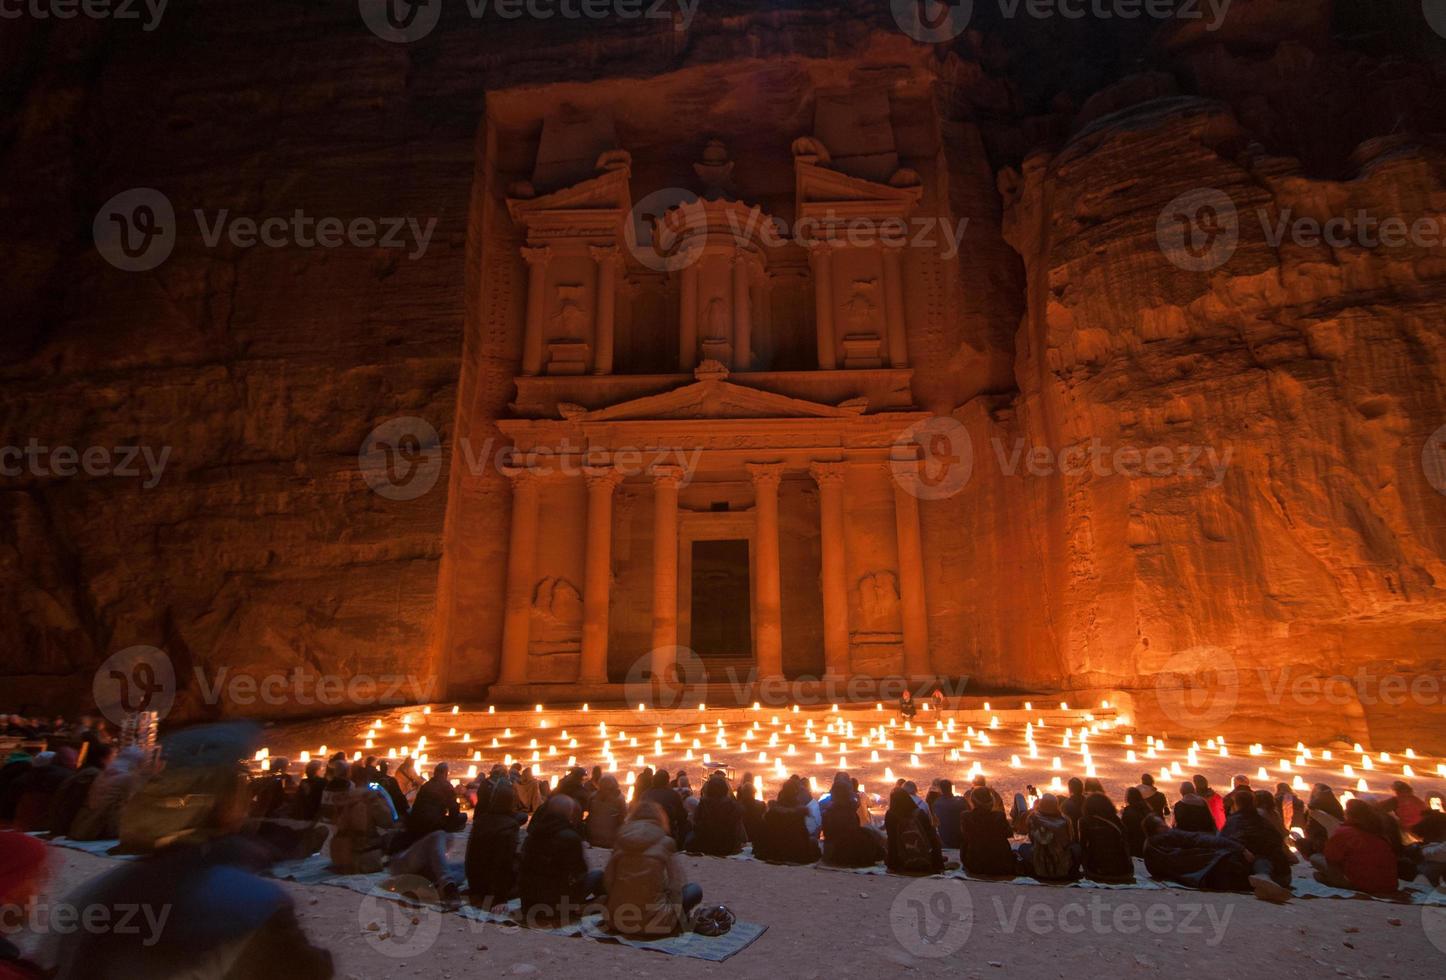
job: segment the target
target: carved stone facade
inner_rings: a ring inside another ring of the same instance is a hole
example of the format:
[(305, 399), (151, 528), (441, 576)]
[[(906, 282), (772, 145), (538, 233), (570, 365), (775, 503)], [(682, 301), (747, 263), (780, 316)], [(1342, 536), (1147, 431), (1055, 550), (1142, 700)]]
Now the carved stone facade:
[[(557, 682), (592, 689), (634, 676), (641, 663), (656, 677), (675, 676), (680, 655), (761, 677), (931, 675), (918, 504), (893, 477), (901, 459), (916, 460), (918, 447), (902, 435), (931, 415), (917, 409), (912, 391), (902, 273), (905, 223), (924, 195), (919, 177), (892, 160), (882, 181), (837, 169), (817, 135), (792, 141), (794, 231), (763, 207), (738, 198), (735, 162), (720, 139), (698, 148), (697, 195), (639, 185), (628, 148), (596, 144), (613, 126), (569, 112), (544, 120), (538, 152), (573, 160), (597, 152), (592, 171), (558, 187), (558, 170), (539, 159), (530, 178), (509, 185), (504, 208), (515, 232), (510, 255), (485, 256), (494, 266), (511, 261), (527, 269), (516, 397), (496, 427), (511, 449), (513, 489), (498, 697)], [(642, 281), (672, 299), (670, 311), (630, 304), (620, 317), (618, 299)], [(779, 317), (773, 295), (775, 274), (813, 302)], [(776, 370), (783, 337), (806, 338), (811, 362)], [(643, 335), (670, 355), (633, 356)], [(568, 133), (582, 138), (566, 152)]]

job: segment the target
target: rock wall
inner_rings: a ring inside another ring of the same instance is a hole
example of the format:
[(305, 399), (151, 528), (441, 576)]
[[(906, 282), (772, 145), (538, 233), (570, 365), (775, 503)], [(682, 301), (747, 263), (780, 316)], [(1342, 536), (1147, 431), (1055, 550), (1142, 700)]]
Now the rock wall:
[[(958, 497), (923, 506), (932, 649), (937, 665), (989, 686), (1134, 689), (1141, 722), (1178, 731), (1259, 730), (1403, 741), (1446, 697), (1412, 694), (1404, 711), (1352, 682), (1342, 704), (1311, 702), (1284, 681), (1369, 671), (1367, 681), (1441, 679), (1446, 499), (1425, 479), (1421, 451), (1445, 419), (1442, 249), (1272, 245), (1281, 215), (1443, 217), (1440, 43), (1411, 4), (1235, 1), (1220, 30), (1143, 23), (1005, 20), (983, 3), (969, 32), (937, 47), (911, 43), (881, 4), (701, 4), (690, 21), (476, 23), (455, 3), (425, 40), (393, 46), (368, 33), (353, 6), (205, 1), (172, 8), (155, 32), (120, 22), (20, 20), (0, 34), (0, 239), (6, 251), (0, 402), (6, 445), (143, 446), (169, 454), (161, 477), (18, 475), (0, 479), (0, 609), (12, 625), (0, 642), (6, 701), (83, 702), (95, 667), (117, 649), (143, 643), (166, 649), (180, 674), (183, 715), (314, 713), (294, 698), (245, 707), (204, 693), (222, 672), (313, 671), (403, 677), (423, 690), (476, 696), (495, 675), (508, 506), (505, 481), (457, 464), (463, 443), (478, 453), (513, 394), (520, 282), (483, 277), (483, 253), (508, 235), (495, 204), (498, 182), (530, 161), (528, 144), (486, 124), (501, 91), (698, 76), (673, 113), (790, 90), (790, 74), (826, 71), (845, 81), (903, 67), (933, 76), (934, 171), (948, 216), (971, 220), (963, 254), (917, 280), (949, 313), (911, 335), (920, 405), (963, 424), (973, 447), (974, 478)], [(208, 246), (192, 210), (207, 216), (409, 217), (437, 223), (424, 255), (405, 249)], [(1231, 455), (1220, 475), (1006, 475), (1016, 447), (1059, 450), (1094, 437), (1113, 447), (1189, 446)], [(91, 222), (108, 198), (135, 186), (160, 189), (178, 212), (175, 252), (153, 272), (121, 273), (95, 250)], [(1181, 270), (1158, 244), (1159, 215), (1181, 194), (1208, 188), (1226, 194), (1239, 215), (1239, 245), (1212, 271)], [(369, 431), (397, 416), (422, 418), (438, 436), (424, 447), (436, 486), (404, 500), (373, 493), (357, 459)], [(1208, 683), (1214, 697), (1180, 708), (1180, 678)]]

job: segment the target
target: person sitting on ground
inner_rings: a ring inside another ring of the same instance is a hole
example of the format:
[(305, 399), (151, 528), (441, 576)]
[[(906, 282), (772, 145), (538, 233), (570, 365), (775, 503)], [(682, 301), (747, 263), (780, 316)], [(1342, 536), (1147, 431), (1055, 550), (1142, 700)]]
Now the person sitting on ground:
[(627, 805), (616, 778), (610, 774), (601, 774), (597, 791), (592, 795), (584, 827), (587, 841), (592, 847), (611, 848), (617, 832), (626, 817)]
[(728, 856), (739, 853), (742, 849), (745, 833), (742, 823), (742, 809), (730, 791), (726, 778), (722, 773), (714, 773), (705, 781), (697, 808), (694, 812), (693, 826), (685, 847), (691, 853), (700, 853), (715, 856)]
[(1039, 797), (1027, 818), (1028, 841), (1020, 846), (1019, 853), (1023, 872), (1042, 881), (1060, 881), (1073, 880), (1079, 877), (1078, 865), (1080, 848), (1073, 835), (1075, 825), (1062, 813), (1058, 797), (1047, 793)]
[(1181, 782), (1180, 791), (1181, 795), (1174, 807), (1174, 821), (1175, 829), (1187, 832), (1213, 835), (1219, 832), (1207, 802), (1197, 794), (1195, 785), (1192, 781)]
[(691, 829), (690, 822), (682, 798), (673, 787), (669, 772), (660, 768), (654, 775), (652, 787), (641, 794), (641, 801), (653, 802), (663, 808), (668, 817), (669, 825), (672, 829), (679, 849), (683, 849), (687, 836)]
[(995, 809), (993, 795), (987, 787), (975, 787), (970, 794), (971, 807), (961, 815), (960, 862), (965, 872), (974, 876), (1015, 877), (1019, 872), (1019, 863), (1010, 844), (1011, 830), (1008, 819), (1001, 810)]
[(906, 689), (901, 694), (898, 710), (899, 716), (903, 719), (906, 724), (912, 723), (917, 713), (917, 706), (910, 691)]
[(252, 799), (250, 813), (252, 818), (266, 819), (284, 816), (290, 805), (292, 795), (296, 790), (296, 783), (287, 772), (290, 764), (289, 759), (278, 756), (270, 759), (267, 772), (251, 781)]
[(433, 832), (457, 833), (466, 827), (467, 817), (461, 810), (456, 789), (450, 781), (448, 763), (442, 762), (434, 767), (432, 776), (418, 791), (404, 825), (413, 842)]
[(489, 795), (487, 811), (474, 814), (465, 854), (464, 865), (469, 891), (469, 903), (476, 907), (494, 909), (516, 897), (519, 859), (520, 821), (513, 787), (509, 781), (492, 789)]
[(1321, 852), (1312, 854), (1309, 859), (1314, 871), (1316, 880), (1328, 886), (1374, 894), (1391, 894), (1399, 890), (1396, 855), (1383, 829), (1381, 816), (1372, 805), (1361, 799), (1352, 799), (1345, 805), (1343, 821), (1330, 836)]
[(1224, 800), (1210, 786), (1206, 777), (1200, 774), (1195, 774), (1192, 778), (1196, 795), (1206, 803), (1214, 822), (1217, 834), (1223, 827), (1226, 818)]
[(1407, 848), (1406, 858), (1414, 863), (1416, 873), (1424, 876), (1433, 887), (1439, 888), (1446, 875), (1446, 813), (1429, 809), (1416, 824), (1414, 832), (1421, 842)]
[(637, 807), (618, 833), (615, 847), (602, 875), (607, 900), (604, 922), (607, 928), (621, 935), (640, 937), (667, 936), (679, 931), (687, 921), (689, 912), (701, 902), (702, 889), (689, 881), (667, 824), (667, 816), (661, 807), (645, 800)]
[(337, 780), (336, 775), (342, 769), (333, 763), (328, 768), (334, 778), (328, 781), (320, 811), (320, 821), (334, 828), (328, 844), (329, 863), (332, 869), (344, 874), (374, 873), (383, 870), (388, 835), (395, 823), (392, 809), (382, 793), (365, 785), (353, 787), (347, 779)]
[(1169, 814), (1170, 808), (1164, 794), (1156, 788), (1154, 777), (1149, 773), (1143, 773), (1138, 788), (1144, 801), (1150, 812), (1163, 818)]
[[(982, 773), (974, 776), (971, 781), (972, 789), (984, 788), (991, 794), (993, 809), (1001, 813), (1005, 812), (1005, 803), (1000, 793), (988, 784), (987, 779)], [(972, 792), (965, 794), (966, 801), (972, 801)]]
[(392, 802), (394, 810), (401, 819), (409, 815), (410, 804), (397, 779), (391, 775), (388, 761), (384, 759), (379, 759), (376, 765), (377, 777), (376, 781)]
[(327, 781), (323, 771), (324, 762), (319, 759), (312, 759), (305, 766), (303, 777), (292, 800), (292, 807), (289, 816), (293, 819), (311, 822), (319, 819), (321, 805)]
[(967, 798), (954, 795), (952, 781), (942, 778), (939, 782), (940, 796), (933, 803), (931, 808), (941, 842), (942, 847), (947, 850), (958, 850), (961, 846), (961, 818), (969, 807)]
[[(1289, 829), (1284, 822), (1279, 811), (1275, 798), (1269, 791), (1257, 789), (1253, 791), (1257, 811), (1269, 822), (1279, 835), (1283, 843), (1289, 843), (1290, 839)], [(1297, 863), (1293, 857), (1290, 863)]]
[(603, 877), (601, 871), (589, 871), (584, 854), (582, 839), (574, 827), (576, 803), (570, 796), (556, 795), (549, 798), (529, 822), (521, 856), (518, 882), (524, 924), (531, 926), (542, 924), (566, 925), (581, 918), (586, 900), (599, 896)]
[(56, 750), (39, 753), (34, 759), (31, 769), (16, 780), (15, 787), (17, 802), (14, 819), (14, 829), (26, 832), (48, 831), (51, 805), (60, 788), (76, 770), (76, 752), (66, 745)]
[(1421, 819), (1430, 810), (1426, 802), (1415, 795), (1410, 785), (1402, 780), (1392, 782), (1391, 787), (1394, 795), (1380, 802), (1379, 807), (1384, 813), (1393, 814), (1404, 831), (1414, 834), (1414, 829)]
[(1227, 820), (1233, 812), (1234, 795), (1237, 790), (1244, 789), (1253, 793), (1253, 789), (1250, 784), (1249, 777), (1243, 774), (1237, 774), (1232, 777), (1231, 791), (1224, 795), (1223, 804)]
[(807, 828), (808, 810), (807, 801), (803, 796), (796, 778), (790, 778), (780, 787), (778, 797), (766, 810), (758, 838), (754, 840), (753, 855), (759, 859), (776, 863), (797, 864), (812, 864), (820, 859), (820, 848), (816, 838)]
[(1276, 786), (1275, 797), (1276, 810), (1288, 834), (1295, 829), (1304, 830), (1306, 819), (1305, 804), (1297, 797), (1289, 783), (1279, 781)]
[(756, 844), (763, 834), (764, 818), (767, 808), (766, 803), (757, 799), (757, 789), (751, 774), (745, 774), (738, 790), (738, 800), (742, 809), (742, 819), (748, 841)]
[(928, 810), (932, 818), (936, 820), (936, 830), (937, 828), (937, 818), (933, 817), (933, 807), (935, 802), (942, 796), (941, 783), (941, 779), (936, 778), (930, 781), (929, 788), (924, 797), (925, 808)]
[(1302, 854), (1309, 858), (1323, 849), (1333, 828), (1328, 829), (1326, 823), (1317, 819), (1312, 811), (1320, 813), (1338, 822), (1344, 820), (1344, 811), (1330, 786), (1324, 783), (1316, 783), (1313, 787), (1307, 806), (1308, 819), (1306, 825), (1304, 839), (1297, 844)]
[(84, 841), (116, 839), (119, 835), (120, 815), (127, 802), (134, 796), (152, 772), (141, 747), (131, 746), (120, 751), (101, 773), (97, 775), (89, 790), (84, 804), (73, 820), (67, 833), (71, 839)]
[(586, 772), (582, 767), (574, 766), (559, 782), (555, 792), (569, 796), (578, 804), (577, 811), (580, 820), (582, 814), (586, 811), (591, 796), (585, 789)]
[(1254, 793), (1247, 787), (1232, 792), (1231, 813), (1222, 832), (1222, 836), (1240, 842), (1252, 856), (1249, 882), (1258, 897), (1268, 901), (1283, 902), (1290, 898), (1290, 858), (1286, 849), (1284, 835), (1265, 815), (1259, 812)]
[(939, 839), (929, 816), (921, 809), (906, 789), (901, 787), (892, 791), (888, 810), (885, 815), (886, 847), (886, 865), (890, 871), (906, 874), (934, 874), (944, 870), (945, 864)]
[(1085, 786), (1083, 781), (1077, 777), (1071, 777), (1067, 782), (1067, 794), (1065, 798), (1059, 801), (1061, 811), (1071, 822), (1075, 840), (1079, 841), (1079, 823), (1084, 814), (1085, 792)]
[(512, 780), (519, 810), (525, 813), (534, 813), (543, 806), (545, 796), (542, 785), (535, 777), (530, 766), (525, 767), (515, 763), (508, 777)]
[(1124, 827), (1113, 803), (1103, 792), (1092, 792), (1086, 797), (1083, 816), (1080, 821), (1081, 864), (1084, 874), (1092, 880), (1106, 882), (1132, 882), (1134, 878), (1134, 867), (1126, 840)]
[(1132, 787), (1126, 790), (1126, 803), (1119, 814), (1129, 852), (1132, 857), (1143, 857), (1143, 849), (1145, 838), (1143, 826), (1144, 818), (1153, 814), (1139, 787)]
[(1013, 800), (1010, 808), (1009, 817), (1013, 834), (1020, 836), (1028, 836), (1028, 820), (1030, 812), (1039, 799), (1039, 795), (1035, 787), (1031, 784), (1026, 784), (1025, 792), (1016, 792), (1013, 796)]
[(825, 863), (839, 867), (870, 867), (882, 858), (884, 849), (882, 835), (871, 825), (865, 825), (861, 820), (853, 782), (845, 772), (838, 772), (835, 778), (822, 813), (822, 831), (823, 835), (822, 858)]
[(1253, 856), (1245, 846), (1238, 841), (1213, 833), (1168, 828), (1162, 818), (1152, 815), (1143, 822), (1146, 835), (1144, 862), (1151, 877), (1160, 881), (1173, 882), (1195, 888), (1216, 891), (1245, 891), (1251, 888), (1249, 878)]

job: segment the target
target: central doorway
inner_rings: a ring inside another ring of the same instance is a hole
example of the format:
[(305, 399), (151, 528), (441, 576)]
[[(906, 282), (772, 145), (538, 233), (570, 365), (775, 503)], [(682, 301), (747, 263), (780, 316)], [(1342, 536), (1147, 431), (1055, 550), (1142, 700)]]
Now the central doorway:
[(691, 648), (703, 660), (734, 660), (752, 658), (752, 640), (749, 541), (741, 539), (693, 540), (691, 549)]

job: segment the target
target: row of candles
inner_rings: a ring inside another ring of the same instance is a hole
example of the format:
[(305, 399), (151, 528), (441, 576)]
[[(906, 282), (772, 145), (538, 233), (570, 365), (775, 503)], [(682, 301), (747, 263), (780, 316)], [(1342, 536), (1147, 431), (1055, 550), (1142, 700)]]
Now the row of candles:
[[(895, 782), (895, 768), (909, 773), (962, 767), (962, 780), (988, 774), (980, 757), (1002, 761), (1010, 734), (995, 713), (979, 728), (940, 717), (930, 724), (899, 721), (877, 703), (878, 723), (867, 725), (842, 715), (834, 704), (821, 728), (796, 705), (791, 710), (746, 724), (736, 740), (721, 717), (708, 724), (706, 705), (698, 705), (700, 720), (673, 726), (652, 725), (651, 734), (631, 734), (606, 722), (588, 723), (582, 741), (566, 728), (554, 731), (542, 705), (535, 705), (537, 735), (517, 735), (509, 725), (500, 733), (461, 734), (451, 725), (444, 738), (413, 733), (413, 724), (440, 729), (427, 706), (421, 723), (410, 713), (402, 715), (399, 733), (417, 738), (381, 748), (386, 728), (379, 717), (367, 727), (349, 757), (356, 761), (373, 754), (397, 761), (410, 759), (420, 772), (442, 743), (441, 757), (467, 763), (466, 774), (453, 782), (476, 779), (480, 768), (498, 760), (493, 750), (501, 751), (501, 764), (531, 766), (539, 780), (549, 778), (537, 768), (566, 759), (564, 771), (579, 764), (578, 750), (587, 746), (606, 773), (627, 768), (623, 781), (630, 799), (637, 769), (701, 763), (702, 767), (753, 766), (760, 796), (766, 775), (781, 781), (805, 763), (845, 770), (858, 766), (875, 772), (881, 764), (884, 785)], [(1063, 773), (1073, 768), (1089, 778), (1099, 775), (1092, 747), (1112, 738), (1124, 754), (1116, 761), (1132, 765), (1157, 762), (1161, 781), (1185, 778), (1200, 767), (1202, 757), (1231, 758), (1231, 748), (1223, 736), (1192, 743), (1181, 752), (1151, 734), (1138, 744), (1133, 733), (1114, 733), (1126, 720), (1096, 719), (1090, 711), (1076, 711), (1077, 726), (1050, 727), (1041, 715), (1024, 723), (1021, 753), (1008, 753), (1007, 769), (1021, 772), (1044, 770), (1051, 777), (1046, 791), (1064, 791)], [(1354, 781), (1354, 793), (1372, 792), (1364, 772), (1385, 775), (1390, 767), (1408, 780), (1430, 772), (1429, 763), (1407, 747), (1398, 758), (1389, 752), (1369, 753), (1357, 743), (1340, 767), (1341, 777)], [(1304, 774), (1336, 765), (1332, 750), (1297, 743), (1292, 753), (1279, 753), (1274, 770), (1258, 763), (1253, 777), (1261, 784), (1288, 780), (1296, 791), (1309, 790)], [(1269, 754), (1262, 742), (1246, 748), (1245, 757), (1258, 760)], [(1437, 762), (1434, 776), (1446, 780), (1446, 763)], [(259, 766), (270, 758), (269, 747), (255, 754)], [(316, 756), (326, 759), (329, 746), (321, 744)], [(810, 786), (818, 792), (819, 778), (809, 775)], [(304, 766), (312, 754), (302, 750), (299, 758)], [(1057, 750), (1078, 756), (1067, 761)], [(751, 711), (761, 715), (764, 710), (756, 703)]]

